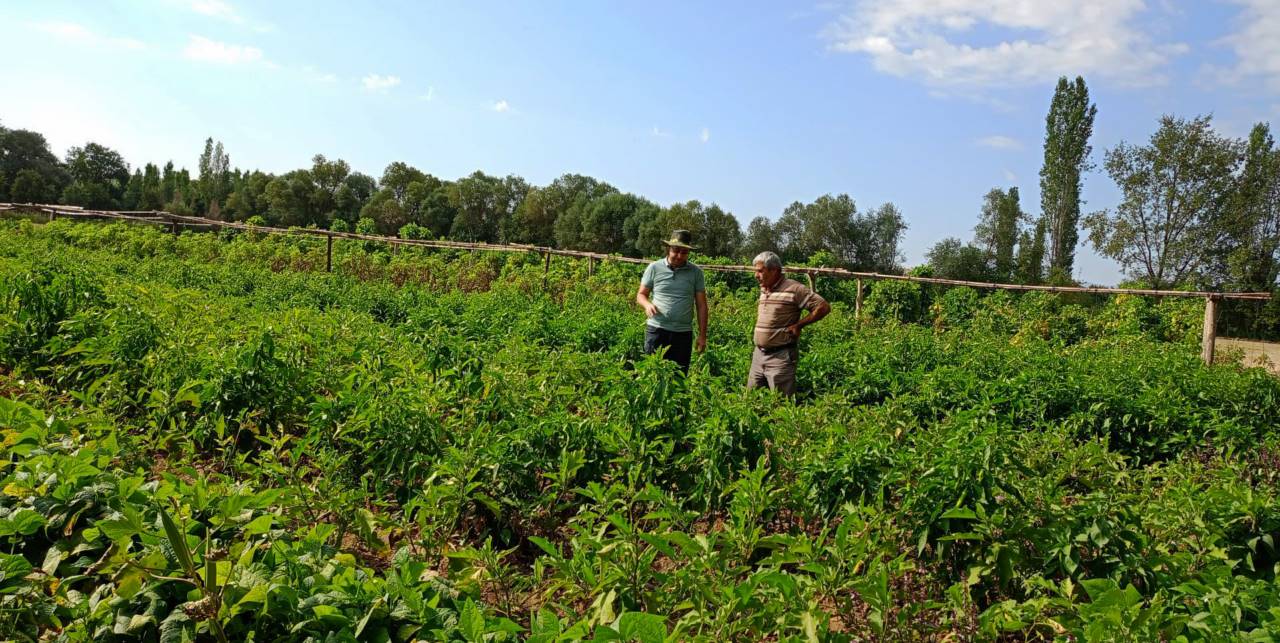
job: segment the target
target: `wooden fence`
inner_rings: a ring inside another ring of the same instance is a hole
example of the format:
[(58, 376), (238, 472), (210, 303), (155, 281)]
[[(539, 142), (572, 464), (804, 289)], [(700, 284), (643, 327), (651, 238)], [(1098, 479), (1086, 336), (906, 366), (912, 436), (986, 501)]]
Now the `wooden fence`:
[[(267, 227), (156, 211), (108, 211), (61, 205), (0, 203), (0, 212), (27, 212), (42, 213), (51, 221), (59, 217), (94, 220), (121, 220), (164, 226), (177, 235), (183, 228), (199, 230), (233, 229), (264, 234), (319, 237), (326, 239), (326, 270), (332, 271), (332, 251), (335, 238), (387, 243), (394, 250), (398, 246), (475, 251), (538, 253), (544, 257), (544, 286), (552, 255), (587, 259), (589, 275), (597, 262), (609, 261), (646, 266), (650, 260), (606, 254), (521, 244), (498, 244), (432, 240), (402, 239), (394, 237), (315, 229)], [(1223, 300), (1270, 300), (1273, 294), (1264, 292), (1217, 292), (1038, 285), (1005, 284), (853, 271), (837, 268), (815, 267), (788, 267), (787, 271), (794, 274), (804, 274), (812, 287), (814, 276), (821, 276), (856, 280), (855, 317), (861, 317), (864, 281), (893, 280), (927, 284), (970, 287), (974, 289), (1042, 292), (1201, 298), (1206, 301), (1202, 337), (1202, 357), (1207, 365), (1212, 363), (1215, 347), (1218, 303)], [(703, 270), (717, 272), (754, 272), (754, 266), (736, 265), (699, 265)]]

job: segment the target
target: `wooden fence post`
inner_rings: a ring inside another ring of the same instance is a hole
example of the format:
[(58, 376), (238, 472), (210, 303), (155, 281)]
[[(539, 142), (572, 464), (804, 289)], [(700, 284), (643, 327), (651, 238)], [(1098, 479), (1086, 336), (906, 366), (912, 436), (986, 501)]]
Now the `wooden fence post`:
[(1206, 301), (1202, 339), (1202, 358), (1206, 365), (1211, 365), (1213, 362), (1216, 337), (1217, 295), (1208, 295)]
[(544, 291), (547, 287), (551, 254), (547, 252), (544, 252), (544, 270), (543, 285)]
[(48, 221), (49, 223), (53, 222), (56, 218), (56, 210), (51, 209), (48, 213)]
[(326, 272), (332, 272), (332, 261), (333, 239), (333, 235), (326, 235), (327, 244), (326, 249)]
[(857, 278), (856, 283), (855, 308), (855, 321), (861, 321), (861, 314), (863, 299), (863, 283), (861, 278)]
[(179, 234), (179, 230), (178, 223), (176, 219), (171, 221), (171, 231), (175, 236)]
[(588, 275), (589, 277), (593, 276), (594, 272), (595, 258), (588, 256)]

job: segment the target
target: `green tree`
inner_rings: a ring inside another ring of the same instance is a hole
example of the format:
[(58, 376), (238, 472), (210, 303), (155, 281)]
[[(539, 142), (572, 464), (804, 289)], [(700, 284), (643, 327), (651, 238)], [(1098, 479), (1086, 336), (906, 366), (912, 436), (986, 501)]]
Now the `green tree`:
[(885, 204), (865, 215), (859, 214), (853, 199), (846, 194), (837, 196), (825, 195), (808, 204), (796, 202), (787, 208), (773, 227), (783, 257), (789, 261), (801, 262), (819, 251), (829, 252), (841, 266), (852, 269), (882, 272), (897, 271), (899, 241), (906, 226), (900, 211), (891, 203)]
[(503, 235), (511, 230), (509, 222), (529, 189), (528, 184), (521, 178), (513, 175), (502, 179), (478, 171), (453, 183), (450, 193), (450, 203), (456, 210), (449, 237), (464, 241), (491, 242), (506, 241)]
[(143, 210), (161, 210), (164, 205), (163, 186), (159, 168), (154, 163), (149, 163), (144, 166), (142, 178), (142, 189), (136, 208)]
[(1072, 272), (1076, 247), (1079, 241), (1079, 224), (1081, 204), (1081, 174), (1092, 167), (1089, 158), (1092, 149), (1089, 143), (1097, 110), (1096, 105), (1089, 102), (1089, 94), (1083, 77), (1077, 77), (1073, 83), (1064, 76), (1059, 79), (1046, 120), (1046, 133), (1043, 164), (1040, 174), (1041, 203), (1042, 215), (1047, 221), (1049, 241), (1049, 266), (1069, 276)]
[[(65, 169), (50, 149), (45, 137), (40, 133), (28, 130), (11, 130), (0, 126), (0, 185), (8, 186), (8, 193), (0, 187), (0, 200), (24, 202), (11, 194), (20, 172), (30, 170), (40, 176), (38, 183), (29, 178), (25, 181), (24, 195), (34, 202), (53, 203), (69, 180)], [(44, 186), (42, 190), (31, 193), (30, 188), (36, 185)]]
[(176, 170), (171, 160), (165, 165), (161, 178), (162, 193), (164, 204), (162, 209), (177, 214), (192, 214), (195, 210), (196, 205), (195, 188), (187, 169)]
[(635, 245), (642, 255), (662, 254), (663, 250), (662, 241), (666, 240), (674, 229), (690, 230), (701, 254), (717, 257), (732, 257), (737, 255), (743, 239), (739, 223), (735, 217), (715, 204), (704, 206), (700, 201), (692, 200), (674, 204), (663, 209), (638, 229)]
[(97, 209), (110, 209), (118, 207), (130, 178), (129, 167), (118, 152), (100, 144), (91, 142), (82, 147), (73, 147), (67, 152), (66, 165), (72, 183), (63, 191), (63, 198), (66, 203)]
[(901, 256), (899, 249), (902, 235), (907, 228), (904, 216), (895, 204), (888, 202), (874, 209), (867, 215), (858, 219), (856, 226), (859, 232), (855, 246), (857, 262), (852, 266), (857, 269), (886, 273), (899, 272)]
[(1116, 259), (1128, 274), (1142, 279), (1157, 289), (1185, 283), (1203, 273), (1209, 266), (1214, 249), (1226, 239), (1223, 213), (1234, 188), (1234, 175), (1240, 163), (1241, 143), (1215, 134), (1208, 116), (1187, 120), (1164, 115), (1146, 147), (1122, 143), (1107, 152), (1105, 164), (1108, 174), (1123, 192), (1123, 199), (1114, 212), (1104, 211), (1092, 214), (1086, 219), (1092, 244), (1105, 256)]
[(333, 194), (334, 219), (341, 219), (349, 223), (355, 222), (364, 206), (374, 195), (377, 191), (377, 183), (373, 177), (359, 172), (352, 172), (343, 179), (342, 183)]
[(143, 174), (141, 169), (135, 169), (126, 186), (121, 202), (121, 206), (126, 210), (137, 210), (142, 199), (143, 185)]
[(713, 202), (704, 212), (703, 227), (704, 248), (703, 252), (710, 256), (727, 258), (736, 256), (739, 252), (743, 241), (743, 236), (740, 224), (735, 216), (725, 211)]
[(582, 224), (579, 239), (581, 249), (607, 253), (628, 253), (631, 249), (627, 233), (629, 222), (650, 220), (657, 216), (660, 209), (656, 204), (630, 193), (613, 192), (587, 202), (581, 206), (581, 216), (576, 219)]
[(774, 227), (767, 217), (759, 216), (752, 219), (748, 225), (746, 234), (739, 255), (748, 261), (761, 252), (768, 251), (779, 252), (780, 244)]
[(49, 189), (44, 177), (36, 169), (26, 168), (18, 172), (9, 188), (9, 199), (16, 203), (42, 203), (48, 201)]
[(1020, 234), (1017, 257), (1017, 281), (1024, 284), (1041, 284), (1044, 278), (1044, 263), (1046, 251), (1046, 239), (1047, 223), (1043, 217), (1038, 219), (1034, 228), (1034, 232), (1025, 230)]
[(221, 142), (215, 142), (211, 137), (206, 139), (204, 150), (200, 156), (198, 162), (196, 185), (200, 209), (208, 215), (218, 217), (232, 188), (232, 184), (230, 162)]
[[(378, 231), (384, 234), (395, 234), (401, 226), (416, 219), (421, 199), (442, 183), (436, 178), (402, 162), (393, 162), (386, 167), (379, 183), (379, 188), (361, 207), (359, 216), (374, 221)], [(414, 183), (420, 186), (414, 188)]]
[(264, 197), (267, 205), (267, 221), (274, 226), (295, 226), (302, 227), (310, 225), (327, 226), (328, 221), (324, 217), (324, 213), (318, 210), (315, 195), (318, 189), (310, 171), (305, 169), (298, 169), (275, 178), (267, 184)]
[(226, 215), (233, 220), (243, 221), (252, 216), (264, 214), (268, 211), (269, 205), (266, 197), (267, 187), (274, 178), (272, 175), (255, 170), (240, 177), (235, 183), (233, 191), (228, 197)]
[(975, 229), (975, 245), (989, 253), (993, 261), (993, 276), (1000, 281), (1006, 281), (1013, 278), (1016, 270), (1015, 248), (1018, 242), (1022, 224), (1026, 217), (1021, 209), (1018, 187), (1011, 187), (1007, 192), (998, 188), (993, 188), (984, 198), (984, 202), (979, 222)]
[(512, 239), (517, 242), (545, 246), (557, 245), (567, 248), (581, 248), (579, 237), (582, 229), (581, 211), (589, 202), (617, 191), (613, 186), (588, 176), (566, 173), (544, 188), (531, 188), (514, 215)]
[(311, 197), (311, 210), (317, 214), (321, 223), (326, 227), (338, 215), (337, 194), (350, 174), (350, 166), (342, 159), (328, 160), (324, 155), (318, 154), (313, 157), (310, 173), (314, 187)]
[(1218, 264), (1219, 281), (1234, 289), (1250, 291), (1267, 291), (1276, 289), (1280, 278), (1280, 150), (1276, 146), (1267, 123), (1257, 123), (1252, 130), (1245, 148), (1243, 166), (1230, 202), (1224, 214), (1227, 233)]
[(927, 263), (934, 276), (947, 279), (989, 282), (993, 276), (992, 255), (988, 251), (972, 244), (966, 244), (955, 238), (946, 238), (934, 245), (926, 254)]

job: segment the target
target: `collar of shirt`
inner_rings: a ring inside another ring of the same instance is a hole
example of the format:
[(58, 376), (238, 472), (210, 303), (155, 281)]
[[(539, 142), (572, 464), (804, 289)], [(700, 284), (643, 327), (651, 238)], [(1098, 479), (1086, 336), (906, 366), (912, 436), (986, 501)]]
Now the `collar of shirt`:
[(672, 271), (688, 268), (690, 264), (687, 260), (683, 265), (674, 268), (670, 266), (668, 258), (664, 257), (663, 260), (664, 265), (668, 267)]

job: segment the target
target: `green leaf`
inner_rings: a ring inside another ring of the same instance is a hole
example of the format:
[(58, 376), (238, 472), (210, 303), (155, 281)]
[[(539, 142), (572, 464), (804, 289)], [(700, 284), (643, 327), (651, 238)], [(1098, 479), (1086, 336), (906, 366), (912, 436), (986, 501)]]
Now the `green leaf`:
[(14, 535), (28, 536), (34, 534), (38, 529), (46, 524), (45, 518), (37, 512), (23, 507), (6, 518), (0, 518), (0, 537)]
[(163, 621), (160, 626), (160, 643), (188, 643), (195, 640), (194, 624), (182, 609), (174, 609)]
[(631, 641), (638, 641), (642, 643), (662, 643), (665, 639), (667, 633), (665, 621), (663, 617), (640, 612), (626, 612), (618, 620), (618, 631), (624, 640)]
[(977, 519), (976, 513), (971, 509), (963, 507), (958, 507), (948, 510), (939, 517), (941, 519), (965, 519), (972, 520)]
[(359, 622), (354, 631), (354, 636), (359, 638), (364, 631), (373, 616), (381, 607), (385, 599), (380, 597), (372, 603), (364, 616)]
[(477, 605), (472, 600), (468, 599), (465, 603), (459, 615), (459, 620), (458, 625), (459, 629), (468, 642), (478, 643), (483, 640), (484, 630), (484, 616)]
[(165, 508), (161, 506), (159, 511), (165, 533), (184, 571), (190, 576), (195, 576), (196, 570), (186, 539), (186, 534), (179, 529)]
[(817, 643), (819, 640), (817, 629), (817, 622), (812, 612), (806, 611), (802, 617), (802, 622), (806, 640), (811, 643)]
[(96, 528), (111, 541), (119, 541), (127, 539), (142, 532), (142, 525), (127, 518), (102, 520), (95, 523)]
[(982, 536), (979, 534), (971, 532), (959, 532), (938, 538), (938, 542), (969, 540), (982, 540)]
[(134, 614), (126, 619), (122, 616), (117, 617), (114, 633), (122, 635), (135, 634), (148, 627), (155, 624), (155, 617), (150, 615), (140, 614)]
[(243, 532), (246, 537), (258, 535), (266, 533), (270, 530), (274, 517), (270, 514), (264, 514), (252, 520), (243, 527)]
[(536, 635), (552, 635), (559, 634), (562, 629), (562, 625), (556, 614), (550, 609), (543, 607), (539, 611), (532, 619), (531, 628), (531, 634)]
[(268, 595), (268, 585), (264, 583), (254, 585), (249, 591), (242, 596), (230, 610), (231, 615), (235, 615), (243, 612), (252, 611), (266, 602)]
[(14, 586), (18, 584), (16, 581), (20, 581), (33, 570), (32, 566), (23, 556), (4, 554), (0, 554), (0, 588)]
[(559, 551), (545, 538), (537, 536), (530, 536), (528, 540), (544, 551), (548, 555), (558, 560), (562, 557)]

